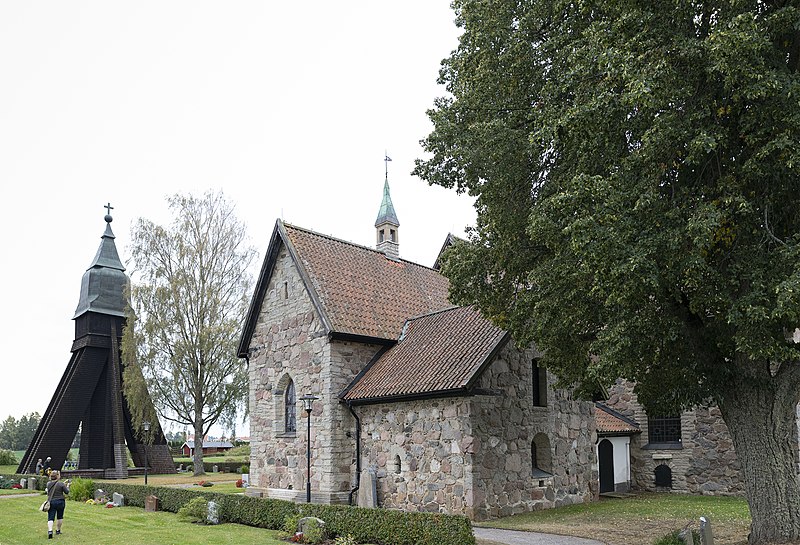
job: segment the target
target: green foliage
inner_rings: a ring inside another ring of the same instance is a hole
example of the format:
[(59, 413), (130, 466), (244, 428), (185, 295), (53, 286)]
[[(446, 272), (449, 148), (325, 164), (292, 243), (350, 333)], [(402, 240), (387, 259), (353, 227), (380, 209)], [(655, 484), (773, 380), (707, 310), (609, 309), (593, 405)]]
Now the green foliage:
[(0, 449), (0, 465), (10, 465), (17, 464), (18, 462), (12, 451), (3, 449)]
[(0, 425), (0, 448), (15, 450), (23, 450), (27, 449), (29, 444), (32, 439), (41, 418), (39, 414), (35, 412), (23, 416), (18, 420), (12, 416), (8, 416)]
[(307, 520), (304, 527), (303, 538), (303, 542), (316, 545), (322, 542), (326, 539), (326, 533), (324, 528), (316, 519), (312, 518)]
[(70, 491), (68, 497), (73, 500), (81, 502), (94, 498), (95, 484), (93, 480), (78, 477), (72, 480), (69, 485)]
[(251, 447), (249, 443), (245, 443), (236, 446), (229, 450), (224, 454), (225, 458), (240, 458), (249, 459), (251, 454)]
[(19, 482), (19, 481), (14, 480), (11, 478), (0, 475), (0, 489), (11, 489), (13, 485)]
[[(680, 530), (676, 530), (654, 541), (652, 545), (685, 545), (684, 541), (680, 537)], [(701, 543), (700, 539), (700, 535), (698, 531), (692, 529), (693, 538), (695, 543)]]
[(297, 504), (287, 501), (185, 489), (105, 483), (103, 488), (109, 493), (118, 492), (125, 495), (127, 505), (143, 507), (145, 496), (153, 494), (159, 498), (162, 510), (176, 512), (191, 499), (201, 496), (207, 501), (213, 499), (219, 506), (222, 521), (278, 530), (284, 529), (287, 518), (297, 516), (313, 516), (326, 521), (326, 528), (331, 536), (351, 534), (359, 543), (379, 543), (383, 545), (471, 545), (475, 543), (470, 521), (464, 516), (423, 513), (408, 513), (379, 509), (367, 509), (338, 505)]
[(292, 514), (294, 515), (287, 516), (284, 522), (283, 531), (291, 536), (295, 534), (298, 530), (298, 526), (300, 518), (303, 518), (298, 514)]
[(353, 536), (349, 534), (343, 536), (339, 536), (334, 539), (334, 545), (357, 545), (357, 543)]
[[(168, 199), (174, 218), (172, 225), (163, 227), (143, 218), (137, 220), (132, 230), (130, 251), (135, 273), (139, 281), (131, 285), (128, 318), (122, 341), (125, 393), (132, 410), (132, 420), (137, 423), (147, 420), (156, 421), (149, 411), (151, 397), (162, 418), (191, 427), (196, 437), (203, 437), (216, 421), (231, 428), (240, 410), (246, 411), (247, 373), (244, 362), (235, 356), (242, 318), (249, 300), (251, 280), (247, 270), (255, 255), (255, 250), (245, 244), (245, 227), (236, 217), (232, 206), (221, 193), (208, 192), (201, 198), (176, 194)], [(195, 466), (203, 459), (198, 449)]]
[(208, 499), (204, 497), (194, 497), (178, 510), (178, 515), (181, 520), (192, 522), (200, 522), (205, 523), (208, 515)]
[(243, 465), (238, 468), (238, 473), (245, 474), (249, 474), (249, 465)]

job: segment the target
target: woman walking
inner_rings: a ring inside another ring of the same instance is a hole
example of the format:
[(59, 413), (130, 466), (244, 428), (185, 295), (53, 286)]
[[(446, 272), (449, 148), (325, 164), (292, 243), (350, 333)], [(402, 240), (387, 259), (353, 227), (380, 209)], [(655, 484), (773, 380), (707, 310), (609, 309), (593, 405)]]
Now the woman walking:
[(61, 534), (65, 505), (65, 494), (69, 494), (69, 489), (68, 485), (60, 480), (60, 473), (57, 469), (50, 472), (50, 479), (47, 484), (46, 488), (50, 502), (50, 508), (48, 512), (48, 539), (53, 539), (53, 522), (57, 519), (56, 530), (56, 535)]

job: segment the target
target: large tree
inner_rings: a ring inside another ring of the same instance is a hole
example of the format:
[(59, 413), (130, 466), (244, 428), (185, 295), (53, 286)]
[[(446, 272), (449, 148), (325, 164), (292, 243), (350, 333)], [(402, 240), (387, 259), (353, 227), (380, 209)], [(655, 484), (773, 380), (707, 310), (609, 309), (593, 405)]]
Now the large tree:
[(800, 152), (800, 9), (796, 0), (665, 0), (660, 2), (597, 0), (454, 0), (457, 22), (463, 29), (458, 48), (443, 62), (440, 79), (450, 93), (429, 112), (435, 130), (422, 142), (430, 157), (418, 161), (415, 173), (430, 182), (475, 195), (478, 219), (469, 244), (457, 246), (444, 263), (457, 302), (476, 302), (487, 316), (512, 332), (520, 343), (534, 342), (545, 350), (545, 363), (568, 384), (594, 384), (624, 377), (635, 380), (640, 398), (649, 408), (678, 409), (709, 402), (719, 404), (738, 456), (752, 516), (750, 543), (800, 542), (800, 483), (795, 463), (797, 447), (796, 407), (800, 398)]
[(194, 474), (203, 474), (202, 440), (216, 422), (232, 427), (239, 412), (246, 409), (247, 389), (247, 371), (243, 362), (236, 357), (236, 344), (247, 302), (251, 279), (248, 269), (255, 255), (255, 250), (246, 243), (245, 227), (236, 217), (232, 206), (221, 193), (209, 192), (202, 198), (177, 194), (168, 200), (174, 219), (170, 227), (165, 228), (145, 219), (139, 219), (132, 229), (131, 260), (134, 265), (134, 281), (131, 287), (131, 313), (123, 338), (123, 353), (125, 364), (125, 391), (137, 425), (152, 416), (144, 412), (149, 403), (136, 401), (145, 398), (148, 390), (161, 417), (194, 430)]
[(41, 417), (38, 413), (34, 412), (23, 416), (18, 420), (12, 416), (8, 416), (0, 425), (0, 448), (6, 448), (12, 450), (23, 450), (27, 449), (35, 433)]

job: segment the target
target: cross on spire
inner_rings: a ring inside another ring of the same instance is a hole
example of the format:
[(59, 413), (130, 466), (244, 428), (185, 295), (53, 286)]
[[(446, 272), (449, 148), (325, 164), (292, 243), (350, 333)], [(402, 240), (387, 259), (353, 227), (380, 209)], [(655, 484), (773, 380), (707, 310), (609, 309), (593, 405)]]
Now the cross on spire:
[(384, 158), (385, 164), (385, 180), (388, 181), (388, 162), (392, 161), (393, 160), (389, 157), (387, 152), (385, 150), (385, 160)]
[(111, 206), (109, 202), (108, 204), (103, 207), (107, 209), (107, 214), (111, 215), (110, 214), (110, 211), (114, 209), (115, 208)]

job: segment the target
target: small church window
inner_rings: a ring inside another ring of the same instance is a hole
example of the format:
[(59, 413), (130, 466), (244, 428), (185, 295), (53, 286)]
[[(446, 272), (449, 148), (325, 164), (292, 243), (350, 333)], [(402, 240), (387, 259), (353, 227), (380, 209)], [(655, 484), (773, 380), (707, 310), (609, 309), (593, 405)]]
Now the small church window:
[(400, 474), (401, 472), (401, 459), (399, 455), (396, 455), (394, 461), (394, 473), (396, 474)]
[(546, 369), (539, 366), (538, 358), (532, 361), (532, 395), (533, 405), (539, 407), (547, 407), (547, 376)]
[(285, 281), (283, 286), (284, 290), (284, 299), (288, 299), (288, 283), (289, 282)]
[(681, 443), (681, 420), (680, 416), (648, 416), (648, 439), (649, 443)]
[(285, 432), (296, 432), (296, 396), (293, 381), (290, 380), (286, 387), (284, 397), (285, 395)]
[(385, 230), (383, 229), (382, 228), (379, 232), (379, 237), (378, 241), (379, 243), (384, 242), (385, 238)]
[(390, 229), (390, 239), (392, 242), (396, 242), (396, 232), (394, 229)]
[(531, 444), (531, 456), (532, 476), (537, 478), (552, 477), (552, 456), (549, 438), (543, 433), (539, 433), (535, 435)]

